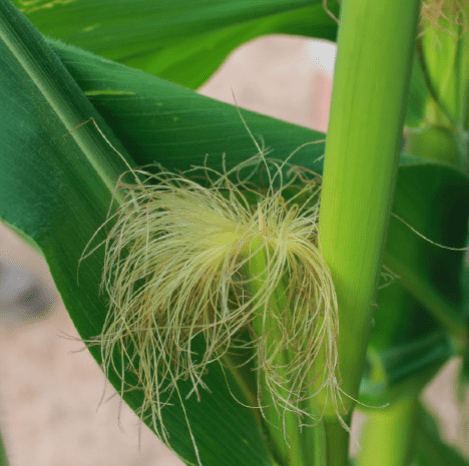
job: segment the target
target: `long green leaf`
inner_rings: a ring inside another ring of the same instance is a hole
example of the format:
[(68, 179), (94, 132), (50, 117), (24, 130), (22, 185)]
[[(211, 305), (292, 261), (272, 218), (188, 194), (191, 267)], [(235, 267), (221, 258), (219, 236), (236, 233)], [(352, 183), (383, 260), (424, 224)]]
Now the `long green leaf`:
[[(278, 0), (268, 1), (208, 0), (195, 2), (191, 0), (125, 0), (117, 3), (113, 0), (77, 0), (70, 2), (40, 0), (32, 3), (21, 0), (14, 0), (24, 13), (42, 33), (128, 65), (194, 88), (204, 83), (233, 49), (242, 43), (261, 35), (277, 33), (298, 34), (330, 40), (335, 40), (337, 24), (325, 11), (321, 0)], [(338, 3), (330, 0), (328, 7), (334, 14), (338, 15)]]
[[(44, 254), (64, 303), (81, 336), (85, 340), (100, 333), (106, 311), (106, 299), (98, 290), (103, 258), (101, 249), (82, 263), (78, 272), (78, 261), (88, 241), (106, 217), (116, 176), (125, 170), (124, 164), (89, 124), (63, 137), (73, 126), (92, 117), (106, 130), (104, 123), (55, 55), (48, 48), (40, 35), (10, 3), (0, 0), (0, 94), (2, 113), (0, 156), (2, 168), (0, 175), (0, 217), (16, 229), (31, 237)], [(205, 381), (212, 391), (203, 394), (201, 403), (193, 397), (186, 401), (190, 423), (203, 463), (209, 465), (270, 465), (271, 461), (251, 411), (237, 403), (229, 391), (220, 367), (212, 367)], [(172, 447), (187, 461), (196, 462), (196, 457), (180, 402), (176, 398), (165, 413), (166, 425), (171, 436)], [(142, 404), (141, 393), (133, 392), (125, 395), (125, 400), (134, 410)], [(190, 385), (182, 382), (180, 387), (183, 397), (190, 391)], [(227, 374), (231, 388), (238, 399), (243, 398)], [(95, 347), (90, 350), (99, 363), (99, 349)], [(118, 387), (119, 379), (114, 376), (110, 380)]]
[[(246, 129), (236, 108), (197, 94), (187, 89), (156, 77), (98, 57), (75, 47), (54, 42), (54, 47), (60, 58), (81, 88), (118, 136), (139, 166), (158, 162), (169, 170), (186, 170), (194, 165), (201, 166), (206, 162), (213, 168), (220, 170), (225, 159), (227, 170), (255, 154), (257, 150)], [(324, 134), (251, 112), (241, 110), (242, 115), (260, 144), (264, 143), (271, 157), (283, 160), (303, 144), (315, 141), (297, 152), (291, 159), (291, 164), (300, 165), (318, 171), (322, 170), (322, 164), (318, 159), (324, 154)]]
[(409, 391), (414, 393), (424, 386), (447, 359), (454, 354), (455, 348), (445, 329), (463, 345), (467, 334), (463, 304), (461, 284), (459, 278), (462, 271), (464, 252), (452, 251), (435, 246), (412, 231), (411, 227), (435, 242), (451, 247), (464, 247), (467, 234), (467, 217), (469, 210), (469, 180), (454, 168), (440, 163), (413, 162), (400, 167), (393, 210), (399, 218), (392, 217), (384, 262), (398, 277), (395, 282), (379, 291), (368, 353), (368, 369), (362, 382), (361, 400), (366, 404), (377, 405), (387, 403)]
[(421, 405), (418, 410), (418, 415), (417, 428), (415, 434), (415, 450), (413, 462), (412, 464), (416, 466), (469, 466), (469, 460), (465, 458), (458, 452), (443, 441), (435, 420)]

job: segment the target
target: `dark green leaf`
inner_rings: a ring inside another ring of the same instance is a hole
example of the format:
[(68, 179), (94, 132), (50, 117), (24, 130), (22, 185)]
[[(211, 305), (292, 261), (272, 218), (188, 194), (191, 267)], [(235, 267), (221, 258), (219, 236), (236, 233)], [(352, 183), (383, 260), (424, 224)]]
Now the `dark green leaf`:
[[(242, 43), (261, 35), (278, 33), (302, 35), (331, 40), (335, 40), (338, 24), (325, 12), (321, 0), (278, 0), (268, 1), (208, 0), (195, 2), (191, 0), (125, 0), (117, 3), (112, 0), (78, 0), (67, 2), (42, 0), (32, 3), (14, 0), (24, 13), (42, 33), (122, 63), (194, 88), (199, 86), (208, 79), (231, 51)], [(333, 14), (338, 15), (338, 3), (330, 0), (328, 7)]]
[[(125, 170), (125, 165), (90, 124), (83, 126), (65, 137), (66, 133), (79, 123), (93, 117), (110, 137), (107, 127), (58, 59), (34, 28), (5, 0), (0, 0), (0, 99), (1, 103), (0, 148), (0, 217), (16, 229), (31, 237), (45, 256), (56, 285), (80, 335), (85, 340), (100, 333), (107, 308), (105, 297), (98, 290), (104, 253), (100, 249), (82, 263), (77, 274), (78, 261), (89, 239), (105, 219), (110, 203), (112, 190), (118, 175)], [(236, 402), (226, 386), (224, 375), (218, 366), (213, 366), (205, 381), (212, 391), (203, 393), (201, 403), (194, 396), (185, 402), (190, 422), (202, 460), (207, 465), (270, 465), (271, 461), (251, 411)], [(172, 447), (187, 461), (196, 461), (180, 401), (176, 397), (165, 413), (166, 425), (171, 436)], [(137, 391), (124, 395), (125, 401), (135, 410), (141, 405), (142, 397)], [(240, 400), (244, 399), (227, 373), (232, 391)], [(182, 397), (190, 390), (189, 383), (180, 383)], [(90, 350), (99, 363), (99, 349), (95, 347)], [(117, 387), (120, 381), (114, 375), (110, 380)], [(111, 139), (124, 154), (117, 140)]]
[(412, 464), (416, 466), (469, 466), (469, 461), (465, 458), (453, 448), (446, 444), (442, 439), (435, 421), (429, 413), (420, 405), (418, 412), (417, 426), (415, 434), (415, 450), (413, 462)]
[[(109, 125), (114, 129), (120, 140), (139, 165), (145, 165), (158, 162), (170, 170), (185, 170), (195, 166), (203, 166), (206, 161), (213, 168), (221, 170), (224, 155), (228, 170), (255, 154), (257, 150), (246, 129), (236, 108), (200, 95), (173, 83), (101, 58), (76, 48), (55, 42), (55, 49), (73, 77)], [(291, 160), (292, 164), (301, 165), (317, 171), (322, 170), (322, 163), (315, 162), (324, 154), (324, 135), (314, 131), (241, 109), (241, 114), (259, 143), (264, 142), (272, 157), (283, 160), (304, 143), (312, 143), (298, 151)]]
[(393, 212), (401, 218), (392, 217), (384, 263), (399, 277), (396, 282), (381, 290), (378, 295), (375, 323), (371, 336), (367, 370), (362, 387), (363, 400), (370, 404), (384, 403), (408, 390), (417, 391), (428, 382), (435, 372), (454, 353), (455, 348), (448, 338), (445, 329), (464, 342), (467, 328), (462, 305), (462, 292), (459, 278), (461, 273), (464, 253), (444, 249), (432, 244), (412, 231), (409, 225), (431, 240), (450, 247), (463, 247), (467, 236), (467, 219), (469, 207), (469, 180), (455, 169), (442, 164), (415, 162), (400, 167)]

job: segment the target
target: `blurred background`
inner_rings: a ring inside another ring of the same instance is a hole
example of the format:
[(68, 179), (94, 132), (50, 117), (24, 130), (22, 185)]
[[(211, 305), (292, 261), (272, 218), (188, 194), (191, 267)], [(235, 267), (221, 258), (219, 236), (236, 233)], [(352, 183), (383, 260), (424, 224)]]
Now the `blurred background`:
[[(102, 372), (82, 344), (54, 286), (45, 260), (0, 223), (0, 424), (11, 466), (108, 466), (182, 466), (181, 462), (159, 442), (156, 438), (116, 396), (112, 388), (106, 385)], [(268, 36), (248, 43), (233, 52), (213, 77), (199, 90), (201, 94), (233, 104), (268, 115), (300, 125), (326, 132), (335, 54), (335, 44), (288, 36)], [(455, 391), (452, 384), (459, 361), (454, 360), (447, 364), (425, 393), (425, 401), (441, 420), (446, 440), (469, 454), (469, 447), (462, 439), (462, 426), (468, 417), (457, 408)], [(353, 435), (359, 435), (360, 415), (354, 418)]]

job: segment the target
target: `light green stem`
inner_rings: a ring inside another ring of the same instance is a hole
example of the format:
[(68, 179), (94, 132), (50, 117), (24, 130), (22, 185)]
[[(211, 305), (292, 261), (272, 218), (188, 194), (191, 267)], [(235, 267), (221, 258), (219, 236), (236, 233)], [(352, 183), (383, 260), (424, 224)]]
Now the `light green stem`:
[(382, 410), (378, 409), (368, 414), (366, 422), (360, 442), (361, 449), (356, 460), (356, 466), (375, 466), (378, 457), (380, 466), (405, 466), (408, 464), (415, 428), (416, 409), (418, 401), (416, 396), (410, 395), (410, 396), (399, 400), (395, 402), (389, 407)]
[[(267, 387), (263, 374), (259, 374), (262, 394), (261, 404), (267, 430), (276, 456), (284, 466), (303, 466), (301, 435), (299, 425), (299, 420), (296, 414), (289, 412), (284, 413), (276, 407)], [(252, 251), (257, 251), (250, 256), (248, 273), (251, 278), (251, 292), (254, 296), (265, 284), (268, 264), (266, 247), (259, 247), (263, 241), (260, 239), (252, 243)], [(275, 317), (267, 315), (267, 322), (263, 324), (261, 311), (253, 323), (254, 330), (258, 335), (267, 328), (273, 343), (281, 337), (276, 330)], [(277, 314), (285, 311), (286, 301), (283, 286), (279, 285), (275, 290), (269, 305), (270, 311)], [(280, 354), (275, 362), (280, 368), (288, 364), (288, 355), (285, 351)]]
[[(264, 374), (259, 374), (262, 394), (261, 404), (266, 428), (275, 457), (282, 466), (326, 466), (326, 435), (322, 422), (315, 426), (300, 427), (301, 421), (297, 413), (283, 410), (276, 406), (265, 381)], [(258, 334), (268, 329), (271, 344), (278, 344), (281, 338), (280, 330), (275, 329), (279, 326), (274, 316), (287, 312), (286, 283), (281, 282), (274, 291), (268, 305), (271, 313), (265, 316), (266, 322), (261, 321), (264, 317), (260, 308), (258, 317), (254, 319), (253, 324), (254, 331)], [(267, 253), (267, 246), (259, 247), (263, 240), (254, 241), (251, 247), (254, 252), (250, 257), (247, 273), (251, 276), (250, 286), (253, 296), (265, 285), (268, 264)], [(282, 376), (282, 367), (288, 366), (290, 359), (290, 351), (286, 350), (279, 354), (274, 362), (278, 367), (279, 375)], [(310, 402), (304, 401), (305, 406), (301, 406), (302, 410), (314, 409)], [(288, 399), (288, 388), (281, 395)]]
[[(341, 387), (349, 397), (344, 397), (345, 408), (350, 412), (358, 395), (358, 390), (364, 366), (378, 278), (381, 267), (396, 179), (399, 153), (406, 107), (419, 9), (419, 0), (395, 0), (391, 2), (371, 0), (343, 0), (338, 40), (338, 51), (328, 132), (327, 136), (320, 219), (320, 245), (322, 253), (331, 270), (338, 298), (340, 327), (339, 352)], [(345, 465), (347, 460), (346, 444), (341, 440), (338, 445), (336, 466)], [(335, 442), (328, 436), (329, 443)], [(327, 414), (333, 415), (332, 408)]]
[[(327, 463), (323, 463), (331, 466), (348, 465), (349, 434), (337, 418), (330, 418), (325, 421), (325, 425), (327, 437)], [(350, 424), (350, 416), (344, 416), (343, 420), (348, 424)]]

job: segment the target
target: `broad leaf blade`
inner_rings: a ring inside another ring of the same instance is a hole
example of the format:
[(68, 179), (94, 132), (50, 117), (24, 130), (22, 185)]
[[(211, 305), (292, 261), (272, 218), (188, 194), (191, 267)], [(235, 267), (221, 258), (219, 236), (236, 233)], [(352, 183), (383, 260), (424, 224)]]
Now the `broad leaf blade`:
[(228, 170), (257, 152), (256, 146), (243, 123), (242, 117), (261, 146), (265, 145), (271, 157), (283, 160), (304, 144), (309, 144), (297, 151), (290, 161), (293, 165), (301, 165), (317, 171), (323, 170), (320, 160), (324, 152), (324, 134), (241, 109), (241, 116), (235, 107), (200, 95), (173, 83), (101, 58), (74, 47), (54, 42), (55, 50), (76, 81), (109, 125), (114, 128), (120, 140), (139, 165), (159, 163), (169, 170), (186, 170), (195, 165), (202, 166), (206, 163), (212, 168), (222, 170), (223, 160)]
[[(277, 33), (298, 34), (330, 40), (335, 40), (338, 24), (325, 12), (321, 0), (279, 0), (267, 1), (210, 0), (195, 2), (191, 0), (125, 0), (117, 3), (113, 0), (76, 0), (72, 2), (51, 2), (44, 0), (30, 4), (19, 0), (14, 1), (42, 33), (122, 63), (194, 88), (199, 86), (208, 79), (231, 51), (242, 43), (261, 35)], [(328, 7), (334, 14), (338, 15), (338, 3), (330, 0)]]
[[(218, 68), (229, 54), (237, 47), (251, 40), (270, 34), (289, 34), (335, 41), (337, 33), (337, 24), (327, 15), (322, 5), (316, 5), (281, 13), (247, 22), (242, 22), (227, 28), (222, 28), (164, 48), (144, 56), (134, 57), (120, 61), (126, 65), (141, 69), (153, 74), (194, 89), (202, 85)], [(338, 14), (338, 8), (331, 7), (332, 11)]]
[[(106, 131), (106, 126), (54, 54), (49, 50), (41, 36), (8, 2), (0, 0), (0, 95), (2, 114), (0, 158), (3, 169), (0, 173), (0, 217), (7, 223), (31, 237), (44, 254), (64, 303), (82, 338), (86, 340), (100, 333), (106, 312), (106, 299), (98, 290), (104, 253), (100, 249), (81, 264), (77, 282), (78, 262), (87, 242), (104, 221), (110, 205), (112, 184), (127, 167), (91, 125), (83, 126), (64, 138), (65, 134), (77, 123), (86, 121), (92, 115)], [(213, 393), (204, 393), (200, 404), (193, 396), (186, 402), (191, 426), (204, 464), (233, 466), (257, 464), (270, 465), (271, 461), (251, 411), (237, 403), (229, 392), (221, 369), (217, 366), (211, 368), (205, 381)], [(180, 403), (175, 399), (166, 416), (173, 448), (188, 461), (195, 462), (194, 450)], [(134, 410), (142, 404), (141, 393), (133, 392), (123, 397)], [(190, 385), (182, 383), (180, 387), (183, 396), (189, 392)], [(232, 380), (230, 386), (238, 399), (243, 399)], [(95, 347), (90, 350), (99, 363), (99, 350)], [(110, 381), (118, 387), (119, 380), (114, 376)]]
[(413, 463), (416, 466), (469, 466), (469, 461), (458, 452), (443, 441), (436, 423), (432, 416), (421, 406), (418, 408), (414, 446), (415, 444), (415, 449)]
[(384, 262), (398, 277), (396, 282), (379, 291), (374, 326), (372, 330), (369, 351), (369, 367), (362, 384), (362, 400), (368, 404), (383, 404), (409, 391), (416, 393), (424, 386), (447, 359), (454, 354), (455, 348), (448, 334), (464, 340), (468, 330), (464, 315), (460, 277), (462, 270), (464, 252), (452, 251), (436, 246), (412, 231), (411, 227), (432, 241), (451, 247), (464, 247), (467, 234), (467, 220), (469, 209), (469, 180), (457, 170), (441, 163), (411, 162), (400, 167), (393, 212), (400, 218), (392, 217)]

